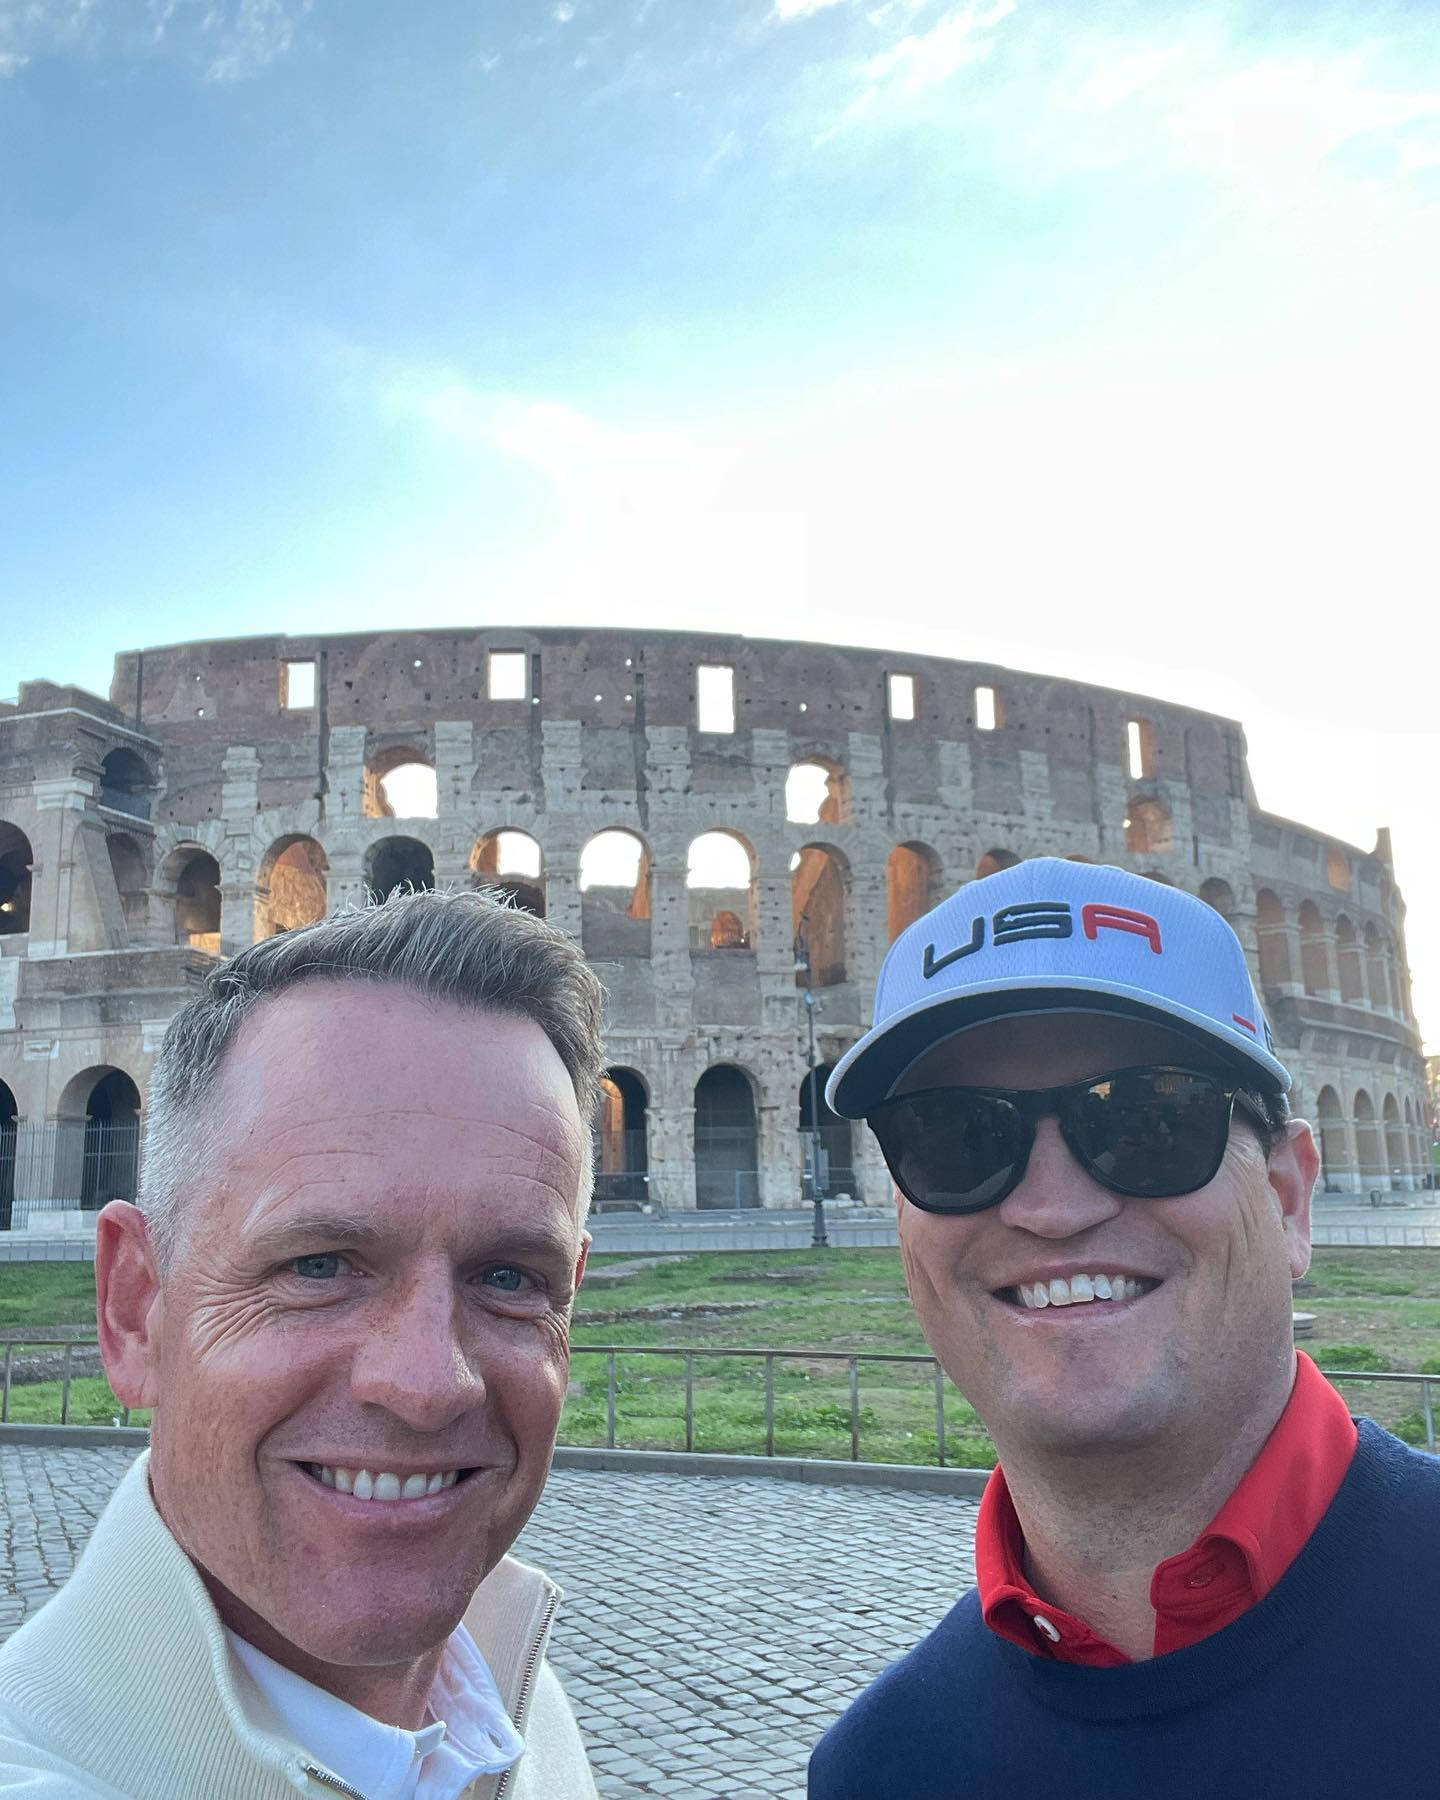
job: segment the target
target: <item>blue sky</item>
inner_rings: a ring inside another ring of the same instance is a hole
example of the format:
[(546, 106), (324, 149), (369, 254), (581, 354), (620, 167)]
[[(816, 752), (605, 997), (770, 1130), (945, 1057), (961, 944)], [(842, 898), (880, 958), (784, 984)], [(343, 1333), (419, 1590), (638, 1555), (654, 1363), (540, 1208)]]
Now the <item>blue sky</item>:
[(195, 636), (425, 624), (616, 619), (922, 648), (1126, 685), (1243, 718), (1262, 803), (1368, 846), (1379, 824), (1394, 828), (1422, 1021), (1440, 1019), (1440, 929), (1433, 911), (1435, 417), (1440, 416), (1440, 42), (1428, 4), (1067, 5), (1050, 0), (553, 0), (537, 5), (353, 0), (0, 0), (0, 694), (41, 673), (104, 687), (115, 650)]

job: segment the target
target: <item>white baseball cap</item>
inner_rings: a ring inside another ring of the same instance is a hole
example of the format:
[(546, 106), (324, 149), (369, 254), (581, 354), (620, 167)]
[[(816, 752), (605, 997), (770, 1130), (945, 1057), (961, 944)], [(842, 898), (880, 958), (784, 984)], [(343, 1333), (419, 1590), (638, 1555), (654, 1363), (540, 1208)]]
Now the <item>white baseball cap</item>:
[(1292, 1078), (1279, 1060), (1238, 937), (1211, 906), (1178, 888), (1110, 866), (1036, 857), (968, 884), (905, 930), (889, 949), (878, 980), (872, 1028), (843, 1056), (827, 1083), (826, 1100), (839, 1116), (859, 1119), (884, 1098), (911, 1063), (938, 1041), (972, 1024), (1015, 1013), (1100, 1012), (1133, 1017), (1179, 1029), (1253, 1070), (1263, 1087), (1288, 1092)]

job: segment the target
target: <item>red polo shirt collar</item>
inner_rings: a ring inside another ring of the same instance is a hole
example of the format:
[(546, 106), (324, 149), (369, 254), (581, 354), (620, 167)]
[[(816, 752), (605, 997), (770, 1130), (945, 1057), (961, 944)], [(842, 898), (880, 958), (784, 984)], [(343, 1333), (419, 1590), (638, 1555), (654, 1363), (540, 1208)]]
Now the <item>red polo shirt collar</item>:
[[(1159, 1655), (1192, 1645), (1233, 1621), (1272, 1590), (1325, 1514), (1347, 1472), (1357, 1443), (1357, 1429), (1342, 1398), (1303, 1352), (1299, 1354), (1296, 1380), (1285, 1409), (1265, 1445), (1228, 1500), (1189, 1549), (1159, 1564), (1151, 1580), (1151, 1600), (1156, 1616), (1154, 1652)], [(1037, 1597), (1024, 1576), (1024, 1537), (1002, 1470), (997, 1466), (983, 1494), (976, 1531), (976, 1572), (984, 1619), (991, 1629), (1032, 1653), (1098, 1668), (1131, 1660), (1077, 1618)]]

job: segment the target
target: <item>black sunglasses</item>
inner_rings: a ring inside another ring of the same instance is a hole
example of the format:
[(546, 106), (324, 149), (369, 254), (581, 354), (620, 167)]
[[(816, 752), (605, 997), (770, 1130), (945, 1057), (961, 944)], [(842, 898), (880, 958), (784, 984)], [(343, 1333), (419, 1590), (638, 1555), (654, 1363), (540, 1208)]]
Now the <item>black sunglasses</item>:
[(1236, 1102), (1264, 1132), (1273, 1124), (1263, 1102), (1240, 1087), (1203, 1072), (1174, 1067), (1143, 1066), (1112, 1071), (1087, 1080), (1043, 1090), (955, 1087), (920, 1090), (881, 1102), (866, 1117), (901, 1193), (919, 1208), (934, 1213), (967, 1214), (1000, 1204), (1023, 1180), (1039, 1117), (1055, 1115), (1065, 1144), (1085, 1171), (1109, 1190), (1128, 1197), (1167, 1198), (1194, 1192), (1212, 1180), (1221, 1166)]

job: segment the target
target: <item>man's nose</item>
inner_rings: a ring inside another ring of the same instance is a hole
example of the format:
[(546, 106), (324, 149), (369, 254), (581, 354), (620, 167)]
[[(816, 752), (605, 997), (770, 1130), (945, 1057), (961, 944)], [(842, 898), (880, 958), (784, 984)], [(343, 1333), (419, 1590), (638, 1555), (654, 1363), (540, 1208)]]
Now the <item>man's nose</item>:
[(390, 1306), (370, 1311), (364, 1337), (354, 1350), (351, 1366), (351, 1391), (358, 1401), (381, 1406), (417, 1431), (435, 1431), (447, 1427), (484, 1400), (486, 1388), (473, 1354), (464, 1341), (462, 1305), (448, 1277), (417, 1279), (395, 1295)]
[(1125, 1200), (1101, 1185), (1082, 1168), (1065, 1142), (1054, 1117), (1043, 1117), (1037, 1122), (1036, 1135), (1023, 1179), (997, 1209), (1006, 1224), (1044, 1238), (1065, 1239), (1119, 1215)]

